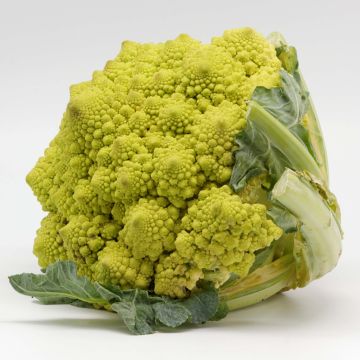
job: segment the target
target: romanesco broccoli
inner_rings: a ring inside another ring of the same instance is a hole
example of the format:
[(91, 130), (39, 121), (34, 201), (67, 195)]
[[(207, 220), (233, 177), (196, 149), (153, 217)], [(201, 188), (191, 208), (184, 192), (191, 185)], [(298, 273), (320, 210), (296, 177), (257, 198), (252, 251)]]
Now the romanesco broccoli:
[[(125, 40), (118, 55), (107, 63), (103, 71), (95, 71), (91, 80), (70, 87), (70, 100), (62, 119), (59, 132), (26, 178), (46, 214), (37, 233), (34, 248), (40, 267), (47, 270), (44, 275), (21, 274), (10, 277), (11, 284), (21, 293), (34, 296), (44, 303), (90, 304), (118, 312), (133, 333), (149, 333), (160, 323), (173, 328), (187, 322), (196, 323), (223, 318), (227, 311), (253, 304), (284, 290), (303, 286), (335, 267), (341, 248), (340, 217), (335, 197), (329, 192), (326, 154), (318, 121), (298, 66), (296, 51), (277, 33), (267, 39), (249, 27), (226, 31), (206, 45), (184, 34), (163, 43), (142, 44)], [(314, 222), (308, 212), (320, 220)]]
[[(77, 263), (80, 274), (94, 280), (105, 279), (113, 284), (123, 285), (122, 277), (111, 270), (115, 265), (108, 260), (114, 250), (113, 260), (120, 259), (120, 252), (128, 258), (152, 262), (154, 269), (142, 283), (149, 285), (153, 281), (155, 292), (160, 295), (187, 294), (196, 287), (196, 280), (177, 289), (178, 274), (163, 271), (157, 264), (169, 263), (170, 259), (177, 259), (172, 267), (176, 268), (178, 262), (199, 269), (199, 278), (204, 277), (203, 272), (221, 269), (227, 273), (234, 272), (244, 278), (253, 262), (256, 250), (269, 245), (281, 236), (282, 231), (266, 216), (266, 208), (261, 205), (243, 203), (240, 197), (223, 185), (229, 182), (234, 164), (233, 153), (236, 148), (235, 136), (245, 127), (247, 103), (255, 86), (273, 87), (279, 85), (279, 71), (281, 64), (272, 45), (255, 31), (246, 28), (227, 31), (222, 38), (214, 38), (211, 44), (204, 45), (184, 35), (163, 44), (141, 44), (125, 41), (120, 53), (113, 61), (109, 61), (102, 72), (96, 71), (91, 81), (72, 86), (69, 105), (64, 115), (59, 132), (35, 167), (26, 178), (51, 220), (41, 225), (48, 230), (39, 230), (35, 243), (35, 251), (41, 266), (45, 267), (57, 260), (70, 259)], [(140, 271), (140, 266), (128, 267), (131, 272)], [(50, 251), (56, 237), (57, 251)], [(54, 236), (47, 235), (52, 224)], [(114, 279), (99, 273), (114, 274)], [(116, 241), (118, 246), (106, 245)]]

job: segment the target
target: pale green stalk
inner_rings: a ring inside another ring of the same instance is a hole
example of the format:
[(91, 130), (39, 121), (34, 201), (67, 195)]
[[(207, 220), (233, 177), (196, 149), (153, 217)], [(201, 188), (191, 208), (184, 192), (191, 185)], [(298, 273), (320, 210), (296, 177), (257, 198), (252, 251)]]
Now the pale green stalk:
[(296, 136), (291, 133), (284, 125), (261, 106), (255, 101), (251, 101), (248, 113), (247, 120), (253, 122), (256, 126), (259, 129), (267, 135), (271, 139), (271, 143), (277, 147), (283, 154), (285, 154), (289, 161), (296, 170), (306, 170), (313, 174), (317, 178), (322, 179), (323, 175), (318, 165), (307, 149)]
[[(318, 164), (323, 176), (321, 176), (327, 186), (329, 182), (328, 162), (326, 149), (320, 124), (311, 96), (309, 94), (308, 101), (308, 109), (306, 115), (304, 119), (304, 125), (308, 131), (311, 143), (315, 153)], [(307, 87), (303, 77), (300, 71), (298, 71), (301, 81), (302, 87), (307, 91)]]
[(305, 286), (309, 282), (322, 276), (335, 267), (341, 252), (342, 231), (334, 213), (318, 191), (305, 176), (287, 168), (274, 187), (271, 193), (271, 200), (287, 209), (298, 219), (299, 232), (294, 234), (294, 240), (297, 244), (293, 248), (292, 253), (283, 256), (257, 269), (246, 277), (235, 282), (220, 290), (220, 296), (227, 304), (230, 310), (238, 309), (255, 304), (272, 296), (286, 289)]
[(243, 308), (260, 302), (278, 293), (289, 286), (294, 282), (295, 274), (295, 267), (294, 260), (291, 254), (290, 254), (258, 269), (243, 279), (237, 282), (233, 285), (220, 290), (220, 298), (225, 301), (229, 309), (232, 310)]
[(319, 278), (334, 268), (336, 265), (341, 252), (341, 246), (342, 232), (334, 213), (322, 197), (304, 177), (300, 176), (290, 169), (287, 169), (273, 188), (271, 195), (272, 200), (276, 201), (286, 208), (301, 221), (300, 231), (306, 243), (303, 249), (309, 261), (310, 267), (310, 281)]

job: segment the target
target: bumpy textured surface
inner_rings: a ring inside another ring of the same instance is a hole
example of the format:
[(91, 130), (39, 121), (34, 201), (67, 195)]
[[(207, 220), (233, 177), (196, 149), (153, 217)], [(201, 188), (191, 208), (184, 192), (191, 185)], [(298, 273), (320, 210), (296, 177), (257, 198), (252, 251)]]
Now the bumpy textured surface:
[(70, 90), (70, 101), (62, 120), (59, 132), (31, 172), (27, 175), (27, 180), (45, 211), (49, 212), (37, 234), (34, 247), (40, 266), (45, 267), (57, 260), (70, 259), (77, 263), (80, 273), (98, 282), (117, 284), (123, 287), (154, 288), (156, 293), (182, 298), (196, 286), (196, 282), (212, 273), (216, 286), (224, 282), (231, 271), (245, 277), (254, 260), (254, 251), (267, 246), (281, 235), (281, 230), (267, 218), (264, 205), (246, 203), (247, 197), (235, 196), (227, 185), (233, 167), (234, 136), (244, 128), (247, 102), (256, 86), (272, 87), (278, 85), (280, 64), (273, 48), (263, 37), (250, 28), (226, 31), (222, 37), (214, 38), (210, 44), (202, 44), (186, 35), (160, 44), (141, 44), (125, 41), (117, 58), (107, 63), (104, 70), (94, 72), (92, 80), (72, 86)]

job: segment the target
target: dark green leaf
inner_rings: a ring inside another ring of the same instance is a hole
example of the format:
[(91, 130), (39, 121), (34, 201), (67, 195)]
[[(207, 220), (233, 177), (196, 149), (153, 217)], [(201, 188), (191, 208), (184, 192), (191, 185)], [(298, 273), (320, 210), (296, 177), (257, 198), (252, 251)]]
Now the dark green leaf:
[[(271, 114), (289, 129), (294, 135), (298, 136), (300, 123), (307, 110), (308, 102), (308, 94), (304, 92), (295, 78), (284, 70), (280, 70), (281, 83), (281, 87), (278, 87), (269, 89), (262, 87), (256, 87), (252, 96), (252, 100), (255, 101)], [(301, 127), (304, 131), (306, 130), (302, 127)]]
[[(87, 308), (94, 309), (94, 308), (93, 304), (89, 303), (79, 300), (75, 300), (69, 303), (70, 305), (82, 308)], [(62, 302), (61, 304), (66, 304), (66, 302)]]
[(70, 261), (57, 262), (51, 265), (46, 269), (46, 273), (38, 275), (32, 274), (25, 274), (14, 275), (9, 277), (10, 282), (14, 289), (23, 294), (37, 298), (41, 302), (45, 304), (68, 304), (75, 300), (83, 301), (88, 303), (105, 304), (106, 302), (102, 298), (97, 289), (95, 284), (91, 282), (86, 278), (77, 276), (76, 269), (76, 265)]
[(282, 69), (280, 73), (281, 81), (281, 87), (268, 89), (263, 87), (257, 87), (252, 96), (247, 117), (247, 127), (237, 135), (235, 140), (239, 147), (235, 154), (235, 163), (230, 181), (231, 185), (235, 191), (241, 190), (250, 178), (265, 173), (269, 174), (272, 183), (276, 182), (286, 168), (292, 168), (298, 170), (313, 170), (316, 176), (318, 170), (308, 133), (301, 122), (306, 112), (308, 104), (308, 95), (299, 84), (296, 78)]
[(94, 285), (98, 292), (101, 297), (109, 303), (119, 302), (123, 301), (123, 300), (125, 296), (124, 291), (115, 286), (105, 286), (98, 283), (94, 283)]
[(173, 328), (188, 322), (197, 324), (210, 320), (218, 320), (226, 315), (224, 305), (220, 304), (217, 290), (209, 286), (205, 283), (203, 288), (184, 300), (173, 299), (169, 297), (156, 295), (146, 290), (136, 289), (122, 290), (118, 287), (112, 285), (106, 286), (91, 282), (86, 278), (77, 276), (76, 266), (72, 261), (55, 262), (47, 268), (45, 274), (34, 275), (25, 273), (8, 277), (13, 288), (22, 294), (35, 297), (45, 304), (68, 304), (85, 307), (95, 304), (109, 307), (118, 314), (130, 331), (135, 334), (149, 334), (154, 332), (160, 324)]
[(134, 301), (128, 301), (117, 303), (112, 304), (111, 308), (119, 315), (124, 323), (131, 332), (135, 334), (141, 335), (150, 334), (155, 331), (154, 326), (154, 312), (151, 305), (137, 302), (135, 296)]
[(152, 305), (155, 312), (155, 316), (158, 321), (166, 326), (170, 327), (175, 328), (187, 322), (191, 315), (190, 311), (184, 306), (179, 302), (178, 303), (174, 302), (159, 302)]
[(241, 190), (246, 184), (249, 179), (264, 173), (268, 173), (273, 182), (280, 177), (286, 167), (290, 166), (288, 159), (275, 147), (271, 144), (271, 139), (258, 129), (256, 125), (248, 119), (246, 129), (237, 135), (235, 139), (236, 143), (239, 145), (239, 149), (235, 153), (235, 163), (231, 176), (230, 183), (236, 192)]
[(274, 206), (266, 212), (268, 213), (268, 214), (277, 225), (283, 229), (285, 233), (289, 233), (296, 232), (298, 229), (298, 219), (286, 209), (282, 207), (278, 206)]
[(191, 314), (190, 322), (194, 324), (198, 324), (203, 323), (207, 321), (213, 317), (216, 313), (220, 304), (218, 293), (214, 288), (210, 288), (205, 290), (193, 293), (188, 299), (182, 301), (182, 305), (188, 309)]
[(258, 268), (271, 262), (273, 258), (274, 252), (274, 248), (272, 244), (271, 246), (269, 246), (264, 249), (259, 250), (256, 254), (255, 260), (249, 272), (251, 273), (257, 269)]
[(226, 303), (227, 302), (220, 302), (216, 312), (210, 319), (212, 321), (218, 321), (226, 317), (229, 311), (229, 309)]

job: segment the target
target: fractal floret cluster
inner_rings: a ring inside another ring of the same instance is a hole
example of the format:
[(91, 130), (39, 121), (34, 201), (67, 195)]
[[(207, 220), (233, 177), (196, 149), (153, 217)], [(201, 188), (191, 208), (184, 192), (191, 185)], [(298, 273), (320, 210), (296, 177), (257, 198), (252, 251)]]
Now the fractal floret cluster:
[(266, 88), (279, 87), (281, 63), (273, 46), (254, 30), (245, 28), (227, 31), (220, 37), (213, 38), (210, 44), (203, 44), (186, 35), (160, 44), (143, 44), (125, 41), (117, 57), (107, 63), (103, 71), (94, 72), (92, 80), (71, 86), (69, 103), (62, 119), (60, 130), (28, 176), (27, 181), (47, 213), (36, 236), (34, 250), (41, 267), (45, 268), (58, 260), (71, 260), (76, 263), (79, 274), (99, 283), (118, 285), (122, 288), (153, 289), (156, 294), (182, 298), (195, 288), (199, 279), (211, 279), (217, 287), (225, 282), (231, 273), (245, 278), (254, 262), (256, 251), (266, 247), (284, 233), (267, 215), (266, 206), (248, 200), (246, 192), (235, 194), (229, 184), (234, 164), (235, 136), (246, 127), (247, 104), (255, 88), (261, 86)]

